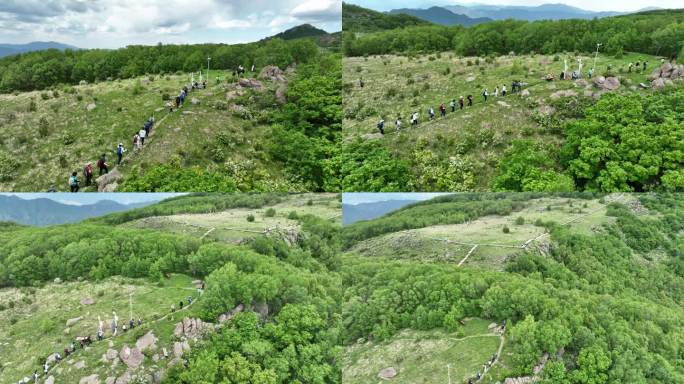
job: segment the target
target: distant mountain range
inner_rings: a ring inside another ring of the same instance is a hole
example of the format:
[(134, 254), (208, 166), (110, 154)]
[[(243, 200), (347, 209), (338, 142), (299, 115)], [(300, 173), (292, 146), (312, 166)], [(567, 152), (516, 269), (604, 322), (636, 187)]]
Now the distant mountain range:
[(380, 12), (344, 2), (343, 1), (342, 12), (342, 26), (344, 31), (357, 32), (372, 32), (423, 25), (429, 25), (430, 22), (420, 18), (403, 13), (395, 14)]
[(79, 49), (73, 46), (57, 42), (49, 41), (51, 42), (32, 42), (24, 44), (0, 44), (0, 57), (29, 52), (36, 51), (51, 49), (57, 49), (61, 50), (70, 49)]
[(455, 25), (471, 26), (494, 20), (488, 17), (470, 17), (464, 14), (455, 13), (443, 7), (434, 6), (427, 9), (406, 9), (408, 8), (391, 10), (389, 14), (406, 14), (437, 24), (450, 26)]
[(351, 204), (343, 204), (342, 209), (342, 222), (344, 226), (358, 221), (375, 219), (410, 204), (419, 202), (415, 200), (389, 200), (383, 201), (369, 203)]
[(45, 198), (27, 200), (14, 196), (0, 195), (0, 221), (13, 222), (26, 225), (39, 226), (43, 226), (78, 222), (91, 217), (101, 216), (109, 213), (128, 210), (149, 205), (155, 202), (138, 203), (125, 205), (109, 200), (103, 200), (93, 204), (79, 206), (66, 204)]
[(310, 24), (303, 24), (286, 30), (270, 37), (266, 39), (279, 38), (285, 40), (290, 40), (308, 37), (320, 37), (329, 34), (324, 30), (317, 28)]
[[(539, 20), (582, 19), (598, 18), (628, 14), (623, 12), (598, 12), (590, 11), (560, 3), (554, 4), (544, 4), (537, 6), (517, 6), (476, 4), (468, 5), (454, 5), (436, 6), (425, 9), (397, 9), (389, 11), (390, 14), (407, 14), (436, 24), (447, 25), (459, 25), (470, 26), (493, 20), (515, 19), (532, 21)], [(647, 7), (637, 12), (659, 9), (654, 7)]]

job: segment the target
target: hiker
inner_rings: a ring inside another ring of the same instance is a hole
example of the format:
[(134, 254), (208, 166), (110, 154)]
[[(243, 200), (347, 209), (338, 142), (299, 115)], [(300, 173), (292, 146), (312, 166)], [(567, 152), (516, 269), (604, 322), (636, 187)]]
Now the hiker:
[(411, 125), (413, 126), (417, 126), (418, 124), (418, 120), (419, 116), (418, 112), (414, 112), (411, 118)]
[(145, 138), (147, 134), (147, 133), (144, 128), (138, 132), (140, 144), (141, 149), (144, 145)]
[(382, 119), (378, 122), (377, 127), (382, 135), (384, 135), (384, 119)]
[(360, 88), (363, 88), (365, 84), (362, 78), (359, 78), (359, 84)]
[[(400, 117), (397, 117), (396, 122), (395, 120), (395, 125), (396, 131), (399, 131), (401, 129), (401, 125), (402, 123)], [(204, 291), (204, 283), (202, 283), (202, 288)]]
[(93, 172), (92, 162), (88, 162), (85, 166), (83, 171), (86, 182), (86, 186), (90, 186), (92, 182)]
[(590, 68), (588, 72), (588, 77), (591, 79), (593, 76), (593, 68)]
[(496, 85), (495, 88), (494, 97), (498, 97), (499, 89), (498, 85)]
[(69, 180), (70, 191), (73, 193), (78, 192), (79, 188), (79, 182), (77, 176), (77, 172), (73, 172)]
[(182, 102), (180, 96), (176, 96), (175, 101), (176, 109), (179, 109), (181, 105)]
[(434, 120), (435, 114), (434, 108), (432, 107), (430, 107), (428, 111), (430, 118), (430, 120)]
[(132, 317), (129, 321), (129, 328), (132, 329), (135, 327), (135, 321)]
[(47, 361), (45, 361), (44, 365), (43, 369), (44, 367), (44, 372), (47, 376), (47, 374), (49, 370), (49, 365)]
[(628, 73), (631, 73), (633, 68), (633, 64), (631, 61), (628, 65)]
[(106, 159), (105, 154), (102, 154), (100, 158), (97, 163), (97, 166), (99, 170), (99, 175), (101, 176), (108, 173), (108, 164), (106, 163)]
[(245, 70), (243, 66), (239, 64), (237, 72), (239, 78), (240, 75), (245, 73)]
[(100, 329), (98, 329), (97, 334), (97, 339), (98, 341), (102, 341), (104, 337), (103, 331)]
[(39, 376), (36, 369), (35, 371), (34, 369), (33, 377), (34, 383), (38, 383)]
[(139, 318), (138, 321), (138, 326), (141, 326), (143, 322), (142, 318)]
[(207, 83), (205, 79), (202, 84), (203, 85), (202, 88), (205, 89), (206, 89)]
[(560, 81), (561, 80), (565, 80), (565, 72), (563, 71), (562, 70), (559, 76)]
[(193, 298), (192, 296), (188, 296), (188, 305), (191, 305), (192, 303)]
[(642, 72), (641, 70), (642, 74), (646, 69), (647, 67), (647, 63), (648, 62), (644, 61), (642, 67)]
[(129, 331), (128, 330), (127, 325), (124, 323), (122, 326), (122, 330), (125, 332)]
[(456, 103), (455, 99), (452, 99), (450, 102), (451, 111), (452, 113), (456, 111), (455, 110)]
[(179, 303), (179, 310), (182, 310), (183, 308), (184, 302), (181, 300)]
[(505, 97), (507, 92), (506, 87), (506, 86), (504, 83), (502, 86), (502, 96)]
[(255, 68), (255, 66), (253, 63), (251, 67), (251, 72), (254, 72)]
[(459, 96), (459, 109), (462, 110), (464, 106), (464, 98), (461, 94), (461, 96)]
[(58, 362), (62, 360), (62, 358), (60, 354), (58, 353), (60, 352), (55, 352), (55, 360)]
[(446, 116), (446, 108), (443, 102), (440, 106), (440, 111), (442, 119), (443, 118)]
[(467, 106), (468, 104), (469, 107), (473, 105), (473, 97), (470, 93), (467, 97), (468, 102)]
[(487, 89), (485, 88), (482, 93), (483, 98), (484, 96), (484, 100), (486, 103), (489, 94)]
[(133, 143), (134, 151), (138, 151), (140, 148), (140, 137), (138, 133), (136, 133), (133, 138)]
[(116, 150), (118, 161), (117, 160), (117, 165), (120, 165), (123, 155), (125, 151), (125, 147), (124, 149), (122, 142), (121, 144), (120, 142)]

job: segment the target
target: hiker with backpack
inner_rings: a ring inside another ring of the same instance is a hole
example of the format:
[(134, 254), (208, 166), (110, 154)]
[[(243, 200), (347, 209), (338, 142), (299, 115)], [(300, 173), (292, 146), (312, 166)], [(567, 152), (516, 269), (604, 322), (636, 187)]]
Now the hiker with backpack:
[[(401, 120), (402, 119), (398, 116), (395, 122), (395, 127), (397, 132), (400, 131), (402, 123)], [(204, 283), (203, 284), (204, 286)]]
[(441, 116), (442, 118), (446, 117), (446, 108), (443, 102), (440, 106), (440, 110)]
[(459, 109), (462, 110), (464, 106), (464, 98), (461, 94), (461, 96), (459, 96)]
[(86, 182), (86, 186), (90, 186), (92, 182), (93, 172), (92, 162), (88, 162), (85, 166), (83, 171)]
[(105, 154), (102, 154), (100, 158), (97, 163), (97, 166), (99, 170), (99, 176), (101, 176), (108, 173), (108, 164), (106, 163), (106, 159)]
[(134, 151), (138, 151), (140, 148), (140, 137), (138, 133), (136, 133), (133, 138), (133, 143)]
[(428, 111), (430, 118), (430, 120), (434, 120), (435, 116), (435, 112), (433, 107), (430, 107)]
[(456, 111), (455, 110), (456, 100), (454, 99), (453, 98), (450, 102), (451, 111), (452, 113)]
[(469, 106), (469, 107), (473, 105), (473, 97), (470, 93), (467, 97), (468, 102), (467, 106)]
[(138, 133), (139, 138), (140, 142), (140, 147), (142, 148), (144, 145), (145, 138), (147, 134), (147, 132), (143, 127)]
[(483, 98), (484, 96), (484, 100), (486, 103), (489, 94), (487, 89), (485, 88), (482, 93)]
[(384, 123), (385, 123), (384, 119), (382, 119), (378, 122), (377, 127), (382, 135), (384, 135)]
[(417, 126), (418, 124), (418, 112), (414, 112), (411, 117), (411, 121), (410, 121), (412, 126)]
[(502, 96), (505, 97), (507, 93), (506, 85), (504, 83), (502, 86)]
[(117, 145), (116, 153), (118, 158), (117, 165), (120, 165), (123, 155), (125, 152), (125, 148), (124, 148), (122, 143), (119, 143), (118, 147)]
[(496, 97), (494, 98), (498, 97), (499, 92), (499, 88), (497, 84), (495, 87), (494, 97)]
[(79, 188), (79, 183), (77, 175), (77, 172), (72, 172), (71, 176), (69, 178), (68, 183), (70, 187), (70, 191), (73, 193), (78, 192)]

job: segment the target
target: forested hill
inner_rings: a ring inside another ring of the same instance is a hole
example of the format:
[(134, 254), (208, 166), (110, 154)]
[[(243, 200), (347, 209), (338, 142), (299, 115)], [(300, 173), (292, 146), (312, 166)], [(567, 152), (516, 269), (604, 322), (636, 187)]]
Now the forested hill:
[(258, 67), (274, 65), (284, 69), (294, 63), (303, 64), (317, 57), (316, 52), (321, 49), (312, 39), (297, 39), (285, 41), (277, 38), (253, 43), (231, 45), (219, 44), (171, 45), (159, 44), (155, 46), (131, 46), (114, 50), (95, 49), (87, 50), (48, 50), (10, 56), (0, 59), (0, 92), (27, 91), (47, 88), (61, 84), (77, 84), (82, 81), (95, 82), (110, 79), (125, 79), (148, 74), (159, 74), (205, 70), (207, 65), (207, 57), (211, 57), (211, 68), (231, 70), (241, 65), (248, 67), (253, 64)]
[(431, 23), (420, 18), (402, 13), (398, 14), (388, 14), (376, 11), (351, 4), (343, 3), (342, 12), (343, 30), (353, 32), (373, 32), (420, 25), (430, 25)]
[[(509, 20), (496, 21), (480, 24), (469, 28), (420, 25), (393, 31), (384, 31), (360, 35), (348, 35), (343, 43), (346, 56), (359, 56), (377, 54), (422, 52), (432, 52), (454, 50), (457, 54), (470, 56), (495, 54), (524, 53), (591, 52), (596, 49), (596, 42), (603, 42), (601, 50), (609, 54), (620, 54), (627, 51), (671, 57), (680, 54), (684, 40), (684, 8), (675, 10), (659, 10), (627, 15), (588, 20), (578, 19), (533, 21)], [(354, 26), (358, 23), (352, 20), (349, 25)], [(355, 31), (345, 25), (344, 30)], [(343, 13), (343, 17), (351, 18)]]

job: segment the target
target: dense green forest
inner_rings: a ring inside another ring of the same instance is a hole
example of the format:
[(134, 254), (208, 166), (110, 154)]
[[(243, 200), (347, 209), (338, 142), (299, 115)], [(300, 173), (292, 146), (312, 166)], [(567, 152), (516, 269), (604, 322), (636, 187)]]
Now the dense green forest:
[(371, 10), (366, 8), (343, 2), (342, 11), (342, 17), (343, 31), (356, 32), (370, 32), (400, 28), (421, 25), (427, 25), (431, 23), (416, 17), (405, 14), (388, 14)]
[[(607, 215), (613, 219), (590, 233), (580, 233), (553, 223), (545, 223), (551, 234), (548, 256), (533, 252), (522, 252), (508, 262), (504, 272), (479, 268), (459, 268), (445, 263), (425, 264), (418, 261), (397, 261), (348, 255), (343, 262), (343, 284), (346, 288), (343, 309), (344, 338), (349, 345), (361, 338), (369, 340), (386, 340), (406, 328), (425, 330), (442, 328), (457, 332), (463, 325), (458, 321), (469, 317), (481, 317), (497, 321), (508, 320), (510, 326), (506, 336), (512, 356), (505, 377), (528, 376), (543, 353), (552, 355), (540, 378), (543, 384), (616, 383), (679, 383), (684, 381), (684, 362), (681, 351), (684, 346), (684, 274), (682, 254), (684, 242), (680, 233), (684, 227), (684, 195), (649, 195), (637, 198), (651, 213), (647, 215), (637, 215), (619, 202), (608, 205)], [(402, 217), (410, 217), (413, 210), (418, 221), (429, 219), (431, 201), (400, 210), (378, 220), (378, 227), (402, 228)], [(450, 203), (454, 212), (460, 207), (472, 217), (489, 213), (466, 198), (455, 198)], [(524, 199), (490, 194), (491, 205), (501, 207), (501, 215), (517, 204), (524, 204)], [(372, 225), (372, 221), (360, 226), (352, 224), (353, 233), (358, 233), (360, 227)], [(445, 211), (445, 199), (433, 203)]]
[(253, 64), (259, 67), (275, 65), (283, 69), (295, 63), (303, 64), (317, 59), (320, 48), (312, 41), (308, 39), (285, 40), (272, 39), (254, 43), (233, 45), (215, 44), (136, 46), (130, 46), (114, 50), (93, 49), (87, 50), (68, 50), (62, 51), (54, 49), (9, 56), (0, 59), (0, 92), (25, 91), (48, 88), (63, 84), (77, 84), (81, 81), (96, 82), (111, 79), (124, 79), (149, 74), (159, 74), (205, 70), (207, 65), (207, 58), (211, 57), (211, 68), (234, 70), (240, 65), (248, 67)]
[[(670, 57), (679, 55), (684, 43), (684, 10), (658, 10), (622, 16), (588, 20), (575, 19), (551, 21), (533, 21), (507, 20), (484, 23), (468, 28), (460, 26), (447, 27), (439, 26), (410, 26), (398, 23), (393, 30), (363, 34), (345, 33), (343, 40), (345, 55), (356, 56), (398, 53), (440, 52), (452, 50), (458, 55), (471, 56), (504, 55), (513, 52), (520, 54), (532, 53), (591, 52), (595, 50), (597, 41), (603, 43), (602, 50), (612, 55), (630, 51)], [(362, 25), (357, 28), (353, 16), (362, 13), (355, 8), (353, 13), (345, 16), (346, 23), (356, 28), (349, 31), (362, 30)]]
[(162, 284), (168, 273), (182, 273), (204, 280), (206, 289), (201, 298), (198, 311), (204, 320), (215, 323), (219, 315), (228, 312), (240, 304), (260, 303), (268, 307), (269, 316), (264, 318), (247, 311), (236, 316), (228, 326), (222, 328), (196, 346), (187, 357), (188, 365), (179, 364), (166, 375), (164, 382), (171, 383), (325, 383), (340, 382), (341, 373), (335, 362), (339, 346), (339, 307), (341, 291), (335, 270), (339, 268), (339, 227), (327, 220), (311, 215), (295, 216), (305, 234), (294, 244), (286, 244), (283, 240), (259, 236), (238, 246), (150, 229), (118, 227), (113, 224), (148, 215), (190, 212), (209, 212), (240, 207), (257, 207), (278, 203), (278, 196), (238, 195), (199, 195), (178, 197), (161, 203), (159, 208), (147, 207), (128, 216), (113, 215), (85, 223), (39, 228), (7, 225), (0, 228), (0, 287), (19, 287), (40, 286), (57, 278), (63, 281), (101, 280), (114, 275), (149, 279)]

